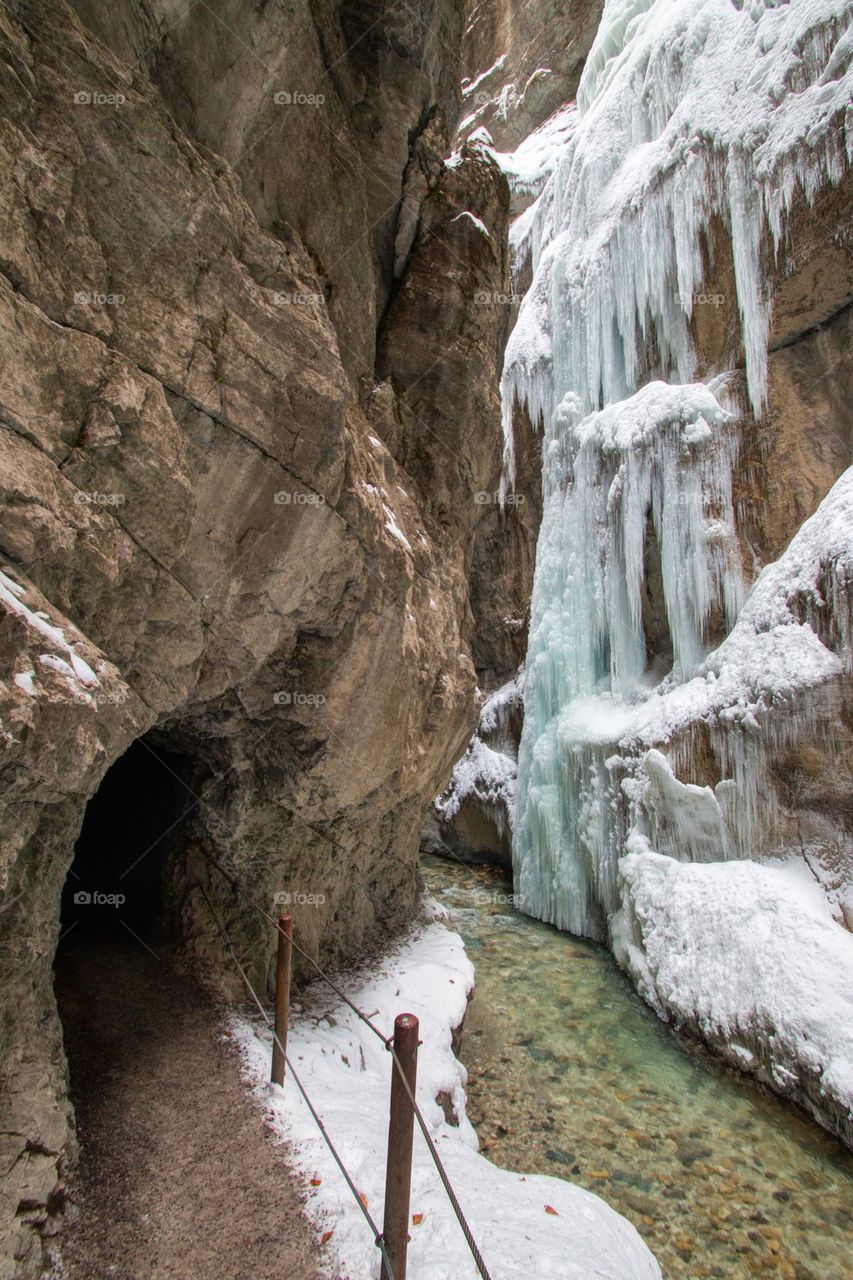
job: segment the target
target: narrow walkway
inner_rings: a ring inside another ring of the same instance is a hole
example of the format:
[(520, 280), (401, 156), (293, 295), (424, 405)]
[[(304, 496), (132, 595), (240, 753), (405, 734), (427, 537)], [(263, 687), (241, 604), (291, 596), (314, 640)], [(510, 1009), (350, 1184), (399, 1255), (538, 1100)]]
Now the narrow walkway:
[(240, 1079), (237, 1054), (218, 1033), (216, 1011), (187, 979), (132, 940), (109, 937), (70, 945), (57, 964), (57, 992), (65, 1033), (81, 1151), (71, 1190), (80, 1214), (64, 1235), (65, 1280), (296, 1280), (318, 1280), (318, 1235), (302, 1215), (299, 1191)]

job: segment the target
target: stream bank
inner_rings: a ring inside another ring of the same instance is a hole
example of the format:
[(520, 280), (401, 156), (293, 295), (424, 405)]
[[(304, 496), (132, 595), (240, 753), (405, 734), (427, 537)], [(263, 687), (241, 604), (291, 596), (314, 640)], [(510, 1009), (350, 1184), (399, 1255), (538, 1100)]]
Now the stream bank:
[(731, 1280), (845, 1280), (853, 1221), (853, 1158), (819, 1127), (759, 1088), (686, 1051), (636, 994), (607, 951), (523, 915), (513, 907), (512, 886), (505, 874), (491, 867), (470, 867), (427, 855), (421, 864), (426, 884), (464, 940), (476, 970), (476, 992), (467, 1015), (460, 1055), (468, 1070), (468, 1113), (488, 1158), (502, 1167), (561, 1176), (599, 1195), (634, 1223), (669, 1278)]

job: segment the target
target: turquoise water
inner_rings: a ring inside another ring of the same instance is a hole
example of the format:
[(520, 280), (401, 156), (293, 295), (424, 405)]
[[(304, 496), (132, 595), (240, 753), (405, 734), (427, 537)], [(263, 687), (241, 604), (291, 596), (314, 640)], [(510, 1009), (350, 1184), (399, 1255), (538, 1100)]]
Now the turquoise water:
[(659, 1260), (666, 1277), (795, 1280), (847, 1280), (853, 1271), (853, 1159), (837, 1142), (791, 1108), (699, 1055), (688, 1054), (643, 1003), (605, 950), (536, 922), (512, 909), (510, 883), (495, 869), (468, 867), (429, 856), (421, 865), (431, 894), (448, 909), (476, 967), (477, 989), (466, 1020), (461, 1056), (469, 1070), (469, 1115), (491, 1160), (504, 1167), (563, 1176), (599, 1194), (633, 1222)]

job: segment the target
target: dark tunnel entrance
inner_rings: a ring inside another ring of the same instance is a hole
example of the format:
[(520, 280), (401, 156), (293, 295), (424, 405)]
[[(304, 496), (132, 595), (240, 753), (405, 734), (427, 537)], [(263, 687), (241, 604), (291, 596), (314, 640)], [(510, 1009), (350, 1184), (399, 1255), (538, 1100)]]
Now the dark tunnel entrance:
[(170, 913), (164, 910), (166, 895), (165, 874), (186, 838), (189, 817), (199, 809), (193, 786), (194, 762), (188, 757), (166, 749), (155, 741), (140, 738), (110, 767), (87, 807), (62, 896), (61, 933), (63, 941), (80, 940), (81, 935), (125, 933), (148, 939), (170, 931)]

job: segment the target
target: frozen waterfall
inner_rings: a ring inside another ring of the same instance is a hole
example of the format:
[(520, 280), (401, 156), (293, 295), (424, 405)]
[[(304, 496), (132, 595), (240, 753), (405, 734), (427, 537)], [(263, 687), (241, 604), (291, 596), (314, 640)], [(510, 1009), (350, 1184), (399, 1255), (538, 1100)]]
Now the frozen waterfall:
[[(573, 932), (602, 939), (617, 898), (617, 860), (623, 855), (631, 787), (615, 745), (634, 729), (639, 708), (694, 678), (711, 648), (733, 627), (744, 595), (731, 495), (737, 440), (724, 377), (701, 383), (690, 334), (695, 301), (714, 270), (715, 223), (727, 232), (749, 400), (755, 414), (764, 406), (770, 305), (764, 286), (769, 262), (784, 249), (786, 217), (796, 197), (811, 200), (819, 186), (839, 179), (852, 140), (841, 126), (850, 96), (852, 37), (844, 32), (847, 0), (806, 0), (782, 6), (770, 0), (609, 0), (578, 90), (578, 114), (551, 178), (515, 234), (516, 250), (532, 261), (534, 275), (508, 346), (502, 387), (506, 446), (505, 485), (513, 483), (513, 410), (519, 400), (543, 429), (543, 512), (533, 596), (514, 843), (517, 888), (528, 911)], [(708, 821), (686, 852), (696, 860), (725, 857), (730, 850), (720, 801), (709, 788), (705, 796)], [(658, 787), (668, 787), (665, 759), (655, 772)]]

